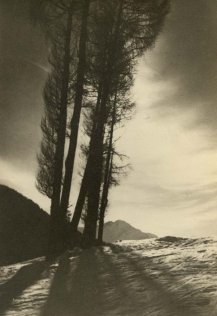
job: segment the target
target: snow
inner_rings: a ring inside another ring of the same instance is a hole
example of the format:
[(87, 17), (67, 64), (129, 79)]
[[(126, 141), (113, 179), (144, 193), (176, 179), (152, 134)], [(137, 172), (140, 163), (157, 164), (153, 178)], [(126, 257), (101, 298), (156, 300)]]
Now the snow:
[(124, 241), (102, 247), (95, 247), (91, 249), (82, 251), (78, 249), (68, 252), (63, 255), (54, 262), (47, 262), (40, 258), (30, 261), (0, 268), (0, 315), (11, 316), (94, 316), (119, 316), (123, 315), (130, 316), (217, 316), (217, 239), (207, 238), (195, 239), (167, 238), (136, 241)]

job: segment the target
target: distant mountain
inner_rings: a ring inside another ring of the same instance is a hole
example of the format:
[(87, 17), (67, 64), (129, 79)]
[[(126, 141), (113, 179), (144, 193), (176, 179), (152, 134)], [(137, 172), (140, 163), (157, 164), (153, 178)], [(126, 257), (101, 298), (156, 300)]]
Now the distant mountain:
[(153, 234), (147, 233), (145, 233), (140, 230), (135, 228), (126, 222), (121, 220), (118, 220), (114, 222), (110, 221), (106, 223), (105, 222), (104, 231), (104, 238), (103, 238), (105, 242), (114, 242), (117, 240), (139, 240), (152, 238), (156, 238), (157, 236)]
[[(157, 236), (153, 234), (149, 233), (145, 233), (140, 230), (135, 228), (126, 222), (122, 220), (118, 220), (114, 222), (110, 221), (106, 222), (104, 226), (103, 241), (111, 243), (116, 241), (119, 240), (140, 240), (153, 238), (157, 238)], [(79, 231), (83, 234), (83, 227), (79, 227)]]
[(49, 219), (49, 215), (39, 208), (39, 206), (16, 191), (4, 185), (0, 185), (0, 264), (7, 264), (29, 259), (44, 255), (46, 250), (48, 237)]

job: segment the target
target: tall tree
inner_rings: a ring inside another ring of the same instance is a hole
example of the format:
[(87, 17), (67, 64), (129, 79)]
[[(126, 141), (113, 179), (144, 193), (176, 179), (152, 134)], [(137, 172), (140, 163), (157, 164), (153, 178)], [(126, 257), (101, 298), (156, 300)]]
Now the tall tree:
[(115, 185), (119, 184), (119, 179), (121, 174), (126, 173), (126, 170), (129, 165), (118, 165), (114, 161), (116, 156), (122, 161), (124, 156), (118, 153), (115, 148), (115, 143), (114, 137), (115, 131), (115, 127), (118, 123), (118, 125), (123, 124), (123, 120), (130, 119), (132, 111), (134, 107), (134, 103), (133, 103), (126, 97), (127, 95), (122, 93), (126, 90), (126, 86), (123, 92), (123, 86), (116, 89), (120, 92), (116, 93), (113, 101), (113, 105), (109, 120), (107, 124), (108, 126), (108, 134), (105, 141), (104, 159), (103, 174), (102, 186), (102, 190), (99, 208), (99, 216), (98, 239), (98, 243), (101, 244), (103, 240), (104, 220), (106, 211), (108, 204), (108, 200), (109, 190), (112, 184)]
[[(85, 170), (71, 226), (76, 230), (81, 217), (82, 209), (86, 200), (87, 210), (84, 233), (84, 241), (90, 244), (94, 243), (96, 236), (97, 221), (99, 217), (100, 204), (103, 215), (107, 204), (108, 193), (114, 157), (114, 153), (111, 145), (113, 138), (114, 127), (111, 123), (113, 99), (118, 93), (124, 97), (132, 84), (132, 72), (137, 59), (141, 54), (153, 44), (161, 28), (165, 16), (168, 10), (168, 0), (93, 0), (84, 0), (80, 1), (72, 0), (39, 0), (39, 5), (42, 9), (45, 29), (55, 52), (59, 52), (62, 58), (60, 63), (50, 61), (54, 71), (60, 68), (61, 78), (61, 83), (51, 76), (48, 81), (47, 88), (47, 111), (42, 122), (42, 129), (44, 136), (39, 157), (38, 189), (51, 197), (51, 235), (50, 244), (57, 248), (65, 241), (64, 228), (69, 201), (82, 106), (86, 94), (91, 103), (95, 102), (92, 118), (89, 146)], [(73, 108), (70, 126), (70, 135), (68, 152), (65, 162), (65, 173), (63, 182), (65, 144), (67, 124), (67, 108), (69, 101), (73, 101)], [(72, 43), (76, 48), (78, 42), (78, 53), (76, 58), (72, 58)], [(58, 98), (54, 97), (53, 90), (48, 87), (58, 85)], [(52, 102), (58, 99), (58, 104), (53, 112), (49, 107)], [(109, 140), (107, 154), (104, 152), (106, 136)], [(60, 44), (55, 32), (62, 34), (62, 41)], [(76, 29), (72, 31), (73, 18), (76, 22)], [(125, 111), (124, 107), (121, 107), (122, 115)], [(115, 113), (117, 122), (118, 110)], [(57, 120), (52, 122), (53, 115)], [(105, 135), (109, 131), (110, 135)]]
[(71, 186), (74, 164), (77, 145), (79, 126), (80, 119), (81, 113), (84, 90), (85, 80), (86, 58), (87, 35), (89, 10), (90, 4), (90, 0), (83, 0), (83, 11), (81, 21), (81, 25), (79, 45), (78, 60), (77, 73), (76, 75), (77, 77), (75, 85), (74, 108), (70, 126), (70, 137), (68, 153), (65, 164), (65, 174), (61, 202), (61, 210), (63, 218), (66, 217), (69, 201)]
[[(60, 218), (60, 200), (62, 183), (64, 155), (67, 124), (67, 108), (72, 96), (72, 92), (71, 85), (73, 69), (73, 55), (72, 44), (75, 44), (75, 39), (72, 35), (74, 7), (74, 0), (66, 2), (63, 7), (53, 1), (41, 1), (41, 5), (44, 10), (45, 21), (43, 21), (43, 27), (45, 28), (51, 48), (50, 63), (52, 70), (44, 90), (45, 110), (45, 116), (42, 121), (42, 125), (43, 138), (41, 148), (41, 153), (39, 156), (39, 170), (37, 180), (37, 186), (42, 193), (48, 193), (43, 189), (45, 186), (49, 187), (49, 196), (51, 199), (51, 225), (49, 247), (50, 252), (58, 251), (62, 247), (61, 238), (61, 230), (62, 230)], [(55, 120), (52, 120), (52, 114), (55, 115)], [(56, 19), (58, 15), (59, 19)]]
[[(107, 42), (110, 42), (110, 45), (106, 45), (106, 51), (104, 66), (100, 79), (101, 82), (97, 85), (102, 86), (101, 99), (99, 109), (97, 116), (98, 116), (97, 123), (93, 138), (92, 147), (90, 150), (91, 155), (89, 156), (91, 160), (90, 174), (91, 184), (88, 188), (88, 203), (87, 214), (85, 222), (84, 237), (84, 241), (86, 244), (90, 244), (94, 243), (96, 237), (96, 233), (98, 214), (98, 209), (100, 197), (100, 190), (102, 178), (103, 158), (103, 145), (105, 126), (107, 114), (106, 104), (109, 100), (112, 75), (112, 68), (116, 53), (121, 18), (123, 5), (123, 1), (122, 0), (118, 2), (115, 18), (112, 14), (112, 5), (107, 4), (103, 7), (104, 11), (101, 15), (105, 15), (108, 20), (107, 24), (104, 29), (108, 35), (104, 34)], [(101, 22), (99, 17), (97, 23)], [(103, 36), (100, 31), (100, 36)]]
[(68, 91), (69, 92), (70, 69), (71, 53), (71, 42), (72, 28), (73, 6), (73, 2), (71, 2), (69, 10), (67, 19), (67, 23), (65, 35), (65, 39), (63, 65), (62, 85), (61, 90), (61, 102), (60, 115), (58, 129), (58, 133), (56, 150), (55, 157), (54, 180), (54, 184), (52, 201), (51, 208), (51, 214), (53, 213), (55, 214), (59, 212), (60, 198), (61, 192), (61, 188), (63, 173), (64, 154), (65, 144), (67, 117)]
[(36, 186), (40, 193), (45, 194), (48, 198), (52, 199), (53, 194), (54, 172), (54, 163), (57, 141), (58, 126), (59, 122), (60, 110), (60, 98), (59, 81), (59, 77), (55, 75), (53, 71), (49, 76), (46, 83), (44, 90), (44, 115), (41, 121), (41, 128), (43, 136), (41, 143), (40, 153), (37, 155), (39, 167), (36, 182)]
[[(96, 230), (98, 215), (100, 196), (100, 189), (102, 180), (103, 162), (103, 147), (104, 133), (109, 111), (109, 102), (114, 92), (117, 79), (120, 75), (126, 73), (126, 69), (131, 72), (138, 56), (139, 56), (154, 43), (155, 39), (161, 28), (163, 20), (168, 10), (168, 1), (136, 1), (120, 0), (118, 1), (111, 1), (104, 6), (103, 9), (110, 23), (103, 27), (99, 22), (100, 18), (96, 19), (97, 26), (105, 31), (104, 35), (107, 47), (104, 64), (101, 71), (102, 75), (99, 79), (98, 87), (101, 87), (101, 97), (96, 128), (93, 134), (94, 139), (90, 148), (89, 161), (89, 179), (91, 179), (91, 183), (88, 187), (87, 193), (88, 197), (88, 206), (86, 219), (85, 223), (84, 238), (89, 244), (94, 243), (96, 235)], [(91, 162), (91, 153), (94, 158)], [(98, 60), (99, 65), (103, 62)]]

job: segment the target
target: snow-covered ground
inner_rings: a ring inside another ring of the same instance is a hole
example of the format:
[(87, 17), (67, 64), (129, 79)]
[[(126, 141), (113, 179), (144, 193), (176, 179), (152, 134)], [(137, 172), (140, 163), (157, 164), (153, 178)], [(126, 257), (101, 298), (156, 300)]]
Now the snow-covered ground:
[(198, 239), (163, 238), (139, 241), (124, 241), (111, 245), (82, 251), (77, 249), (60, 257), (56, 262), (48, 263), (41, 258), (19, 264), (4, 267), (0, 267), (0, 315), (12, 316), (70, 316), (147, 316), (217, 316), (217, 239), (206, 238)]

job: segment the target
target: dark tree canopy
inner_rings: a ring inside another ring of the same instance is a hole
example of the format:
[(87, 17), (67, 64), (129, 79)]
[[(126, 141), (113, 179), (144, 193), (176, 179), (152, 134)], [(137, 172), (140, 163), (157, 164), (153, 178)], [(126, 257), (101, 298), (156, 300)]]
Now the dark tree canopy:
[(60, 1), (54, 0), (31, 0), (35, 20), (40, 23), (48, 39), (51, 51), (50, 58), (51, 71), (44, 90), (44, 99), (45, 111), (41, 125), (43, 137), (41, 144), (41, 151), (38, 156), (39, 168), (37, 179), (37, 186), (39, 191), (51, 198), (51, 212), (58, 214), (55, 231), (58, 226), (64, 227), (68, 209), (79, 133), (81, 117), (83, 122), (83, 132), (87, 140), (81, 147), (82, 157), (85, 161), (85, 165), (80, 189), (71, 224), (72, 231), (76, 231), (84, 209), (85, 214), (84, 243), (91, 244), (95, 243), (98, 219), (100, 226), (98, 240), (102, 242), (104, 219), (107, 207), (110, 187), (119, 183), (120, 175), (125, 174), (129, 166), (124, 160), (124, 154), (120, 154), (117, 148), (116, 129), (124, 125), (125, 121), (131, 118), (135, 106), (131, 100), (131, 87), (133, 86), (135, 66), (140, 56), (153, 46), (162, 27), (166, 16), (169, 11), (169, 0), (64, 0)]

